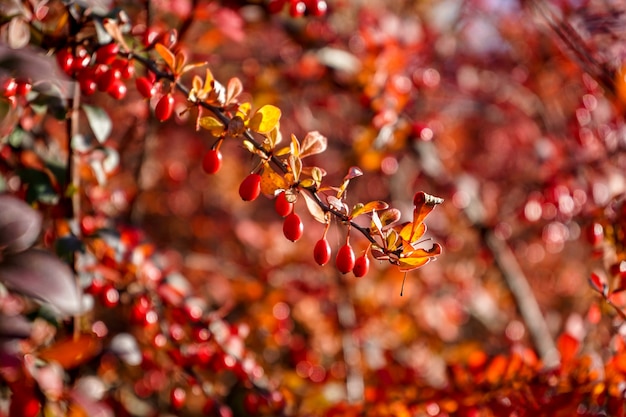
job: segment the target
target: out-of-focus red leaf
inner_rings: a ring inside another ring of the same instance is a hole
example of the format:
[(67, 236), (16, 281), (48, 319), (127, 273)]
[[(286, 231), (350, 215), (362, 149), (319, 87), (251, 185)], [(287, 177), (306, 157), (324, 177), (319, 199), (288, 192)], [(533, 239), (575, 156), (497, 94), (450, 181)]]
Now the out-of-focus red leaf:
[(567, 363), (574, 359), (578, 352), (580, 345), (580, 341), (570, 334), (568, 333), (564, 333), (559, 336), (557, 343), (557, 348), (561, 356), (562, 363)]
[(52, 254), (42, 250), (32, 249), (27, 251), (7, 256), (0, 264), (0, 282), (4, 283), (9, 289), (45, 302), (62, 315), (74, 315), (82, 312), (81, 294), (77, 288), (74, 275), (70, 268), (58, 258)]
[(590, 275), (589, 281), (592, 288), (598, 292), (606, 297), (608, 294), (608, 287), (607, 285), (598, 274), (592, 272)]

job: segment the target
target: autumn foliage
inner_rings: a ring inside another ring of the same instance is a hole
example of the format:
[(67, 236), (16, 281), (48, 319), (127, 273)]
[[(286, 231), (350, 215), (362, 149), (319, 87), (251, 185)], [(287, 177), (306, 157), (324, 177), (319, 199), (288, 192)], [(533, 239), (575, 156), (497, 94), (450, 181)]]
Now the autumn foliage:
[(624, 108), (626, 93), (622, 50), (624, 10), (600, 1), (441, 2), (285, 0), (228, 1), (6, 1), (0, 8), (0, 416), (314, 415), (337, 416), (626, 416), (626, 238)]

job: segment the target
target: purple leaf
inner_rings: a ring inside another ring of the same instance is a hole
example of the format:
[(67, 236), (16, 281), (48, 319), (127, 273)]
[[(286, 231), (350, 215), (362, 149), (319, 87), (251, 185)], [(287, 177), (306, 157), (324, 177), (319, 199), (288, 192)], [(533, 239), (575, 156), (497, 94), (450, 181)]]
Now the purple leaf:
[(25, 338), (30, 336), (32, 327), (32, 323), (23, 316), (22, 315), (8, 316), (0, 313), (0, 339), (10, 339)]
[(4, 283), (9, 289), (45, 302), (63, 315), (72, 315), (81, 313), (81, 296), (77, 288), (73, 272), (67, 265), (51, 253), (42, 250), (33, 249), (5, 257), (0, 266), (0, 282)]
[(4, 252), (20, 252), (25, 250), (32, 246), (39, 235), (41, 229), (42, 219), (40, 214), (23, 201), (7, 194), (0, 195), (0, 250)]

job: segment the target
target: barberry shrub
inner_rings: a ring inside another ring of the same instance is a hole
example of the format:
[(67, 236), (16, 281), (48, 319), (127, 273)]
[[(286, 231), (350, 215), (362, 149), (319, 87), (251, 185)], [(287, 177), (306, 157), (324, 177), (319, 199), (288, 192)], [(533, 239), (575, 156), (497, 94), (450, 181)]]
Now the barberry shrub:
[(78, 2), (14, 0), (0, 6), (0, 188), (0, 413), (11, 415), (391, 415), (624, 415), (624, 295), (622, 113), (625, 94), (619, 11), (603, 2), (460, 2), (454, 5), (273, 0), (229, 2)]

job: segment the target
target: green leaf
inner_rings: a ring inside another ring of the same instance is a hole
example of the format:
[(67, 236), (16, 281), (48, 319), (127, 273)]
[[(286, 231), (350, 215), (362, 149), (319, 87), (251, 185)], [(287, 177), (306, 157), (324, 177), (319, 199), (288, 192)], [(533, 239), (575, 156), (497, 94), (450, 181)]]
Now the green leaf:
[(112, 130), (112, 122), (108, 114), (102, 108), (83, 104), (82, 106), (88, 121), (90, 127), (98, 141), (102, 144), (108, 138)]

